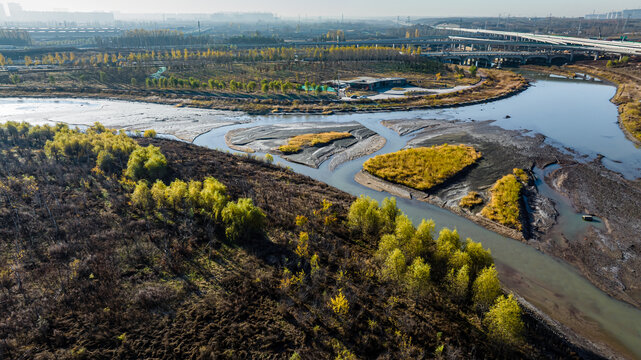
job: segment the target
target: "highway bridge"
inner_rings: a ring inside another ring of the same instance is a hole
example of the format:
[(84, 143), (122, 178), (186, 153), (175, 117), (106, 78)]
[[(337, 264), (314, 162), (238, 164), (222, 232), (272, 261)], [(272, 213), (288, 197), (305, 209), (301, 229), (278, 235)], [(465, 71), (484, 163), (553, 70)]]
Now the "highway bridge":
[(504, 40), (548, 44), (552, 46), (569, 46), (573, 47), (574, 51), (592, 51), (605, 54), (628, 55), (641, 55), (641, 43), (628, 41), (612, 41), (582, 38), (563, 36), (503, 31), (479, 29), (473, 29), (442, 26), (444, 27), (437, 27), (438, 29), (467, 34), (472, 34), (483, 37), (493, 39), (499, 38)]
[(572, 62), (574, 54), (568, 52), (548, 51), (456, 51), (452, 52), (432, 52), (422, 53), (421, 56), (437, 59), (443, 62), (462, 64), (471, 64), (487, 66), (494, 64), (502, 64), (507, 62), (520, 64), (535, 63), (543, 63), (547, 64)]

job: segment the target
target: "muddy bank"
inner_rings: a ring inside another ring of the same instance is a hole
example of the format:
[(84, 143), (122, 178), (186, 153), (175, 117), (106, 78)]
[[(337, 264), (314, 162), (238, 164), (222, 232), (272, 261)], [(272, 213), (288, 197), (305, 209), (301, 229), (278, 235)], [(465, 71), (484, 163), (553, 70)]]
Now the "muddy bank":
[[(356, 122), (348, 123), (336, 123), (321, 122), (317, 123), (296, 123), (267, 125), (233, 130), (226, 134), (225, 139), (228, 146), (236, 150), (248, 152), (263, 152), (278, 155), (289, 161), (305, 165), (310, 167), (317, 168), (324, 162), (333, 157), (332, 162), (332, 169), (346, 161), (372, 153), (383, 147), (385, 143), (385, 139), (369, 129)], [(277, 149), (281, 146), (287, 144), (289, 139), (299, 135), (321, 133), (326, 132), (349, 132), (353, 137), (335, 140), (326, 144), (302, 147), (300, 152), (293, 154), (284, 154)]]
[[(494, 126), (489, 122), (453, 122), (433, 120), (421, 120), (401, 121), (383, 121), (384, 125), (403, 135), (418, 130), (417, 135), (408, 143), (408, 147), (430, 146), (446, 143), (462, 143), (474, 146), (484, 156), (477, 164), (455, 178), (423, 195), (419, 194), (414, 190), (387, 183), (385, 187), (378, 184), (378, 190), (392, 191), (397, 196), (410, 196), (425, 200), (466, 217), (492, 230), (515, 239), (523, 239), (484, 223), (476, 218), (480, 207), (471, 213), (458, 207), (459, 199), (470, 191), (478, 191), (487, 202), (487, 190), (499, 178), (511, 172), (513, 168), (542, 168), (551, 163), (561, 164), (559, 169), (551, 172), (545, 180), (546, 184), (561, 193), (572, 206), (573, 211), (561, 215), (573, 222), (572, 229), (558, 219), (559, 200), (554, 200), (542, 195), (534, 185), (526, 186), (523, 205), (528, 217), (523, 219), (525, 230), (523, 234), (526, 242), (548, 254), (562, 259), (576, 267), (585, 277), (605, 292), (638, 307), (641, 302), (641, 246), (638, 235), (641, 231), (641, 184), (637, 181), (626, 180), (623, 176), (606, 168), (598, 161), (584, 163), (567, 149), (563, 151), (546, 143), (545, 137), (539, 134), (530, 135), (522, 131), (506, 130)], [(601, 227), (579, 220), (583, 213), (597, 215), (606, 226)], [(366, 186), (372, 186), (373, 181), (363, 181), (362, 175), (359, 182)]]
[(379, 135), (374, 135), (359, 142), (353, 146), (348, 148), (332, 157), (329, 166), (330, 171), (333, 171), (338, 166), (344, 163), (373, 153), (383, 148), (387, 142), (385, 138)]
[(241, 112), (222, 111), (188, 108), (173, 108), (158, 104), (111, 100), (63, 99), (59, 100), (45, 99), (41, 100), (30, 98), (17, 100), (9, 99), (0, 100), (0, 122), (11, 121), (21, 121), (45, 123), (55, 123), (60, 122), (72, 125), (91, 125), (95, 122), (99, 122), (109, 128), (143, 131), (149, 129), (154, 129), (159, 133), (172, 135), (189, 142), (201, 134), (220, 127), (249, 122), (251, 119)]
[(570, 238), (563, 236), (564, 241), (547, 242), (542, 245), (543, 250), (552, 253), (579, 267), (586, 276), (606, 292), (637, 307), (641, 306), (641, 247), (639, 235), (641, 228), (641, 182), (627, 180), (620, 175), (607, 169), (597, 161), (586, 164), (578, 164), (553, 171), (549, 176), (548, 182), (558, 191), (570, 199), (576, 211), (597, 215), (602, 218), (605, 225), (604, 229), (592, 227), (582, 237)]

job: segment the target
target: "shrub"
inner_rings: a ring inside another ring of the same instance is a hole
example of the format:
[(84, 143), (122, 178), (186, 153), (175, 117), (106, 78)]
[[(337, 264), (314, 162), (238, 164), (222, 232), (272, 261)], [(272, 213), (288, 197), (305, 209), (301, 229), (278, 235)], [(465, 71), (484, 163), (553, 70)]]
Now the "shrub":
[(227, 190), (226, 186), (221, 183), (216, 179), (212, 177), (207, 177), (202, 184), (202, 189), (200, 193), (199, 206), (205, 211), (211, 214), (211, 216), (215, 219), (219, 218), (228, 202), (228, 197), (226, 194)]
[(474, 281), (472, 288), (473, 292), (473, 301), (477, 308), (481, 310), (486, 311), (493, 305), (495, 301), (501, 294), (501, 287), (497, 272), (493, 264), (492, 266), (482, 270)]
[(112, 154), (107, 151), (103, 150), (98, 153), (96, 160), (96, 167), (104, 172), (108, 173), (114, 171), (116, 167), (116, 160)]
[(201, 199), (202, 186), (202, 182), (198, 181), (191, 181), (188, 183), (187, 196), (187, 201), (190, 207), (195, 208), (200, 207)]
[(354, 230), (360, 231), (364, 235), (376, 235), (380, 232), (382, 223), (378, 203), (369, 197), (362, 196), (352, 203), (348, 215), (348, 226)]
[(131, 199), (133, 205), (138, 207), (144, 210), (149, 210), (153, 208), (154, 202), (151, 192), (148, 185), (147, 181), (141, 179), (136, 185), (132, 194)]
[(428, 288), (429, 284), (430, 274), (431, 268), (429, 264), (425, 262), (422, 257), (417, 257), (407, 271), (407, 284), (410, 289), (420, 292), (424, 292)]
[(448, 260), (448, 264), (449, 268), (454, 269), (459, 269), (465, 266), (469, 266), (471, 262), (470, 256), (465, 252), (459, 249), (452, 251)]
[(298, 242), (296, 250), (296, 254), (300, 257), (302, 258), (306, 258), (309, 254), (309, 236), (307, 232), (301, 232), (299, 235)]
[(520, 221), (520, 198), (523, 185), (517, 179), (515, 175), (509, 174), (498, 180), (493, 186), (490, 191), (491, 195), (491, 201), (486, 207), (482, 209), (481, 214), (489, 219), (517, 230), (522, 230), (522, 225)]
[(426, 256), (428, 253), (430, 248), (434, 242), (433, 234), (435, 227), (435, 223), (431, 220), (427, 220), (423, 219), (417, 228), (410, 242), (409, 247), (411, 252), (417, 256)]
[(279, 147), (279, 151), (280, 151), (285, 154), (294, 154), (300, 152), (300, 147), (293, 145), (283, 145)]
[(465, 245), (465, 251), (469, 256), (470, 261), (471, 275), (476, 276), (481, 269), (492, 266), (494, 262), (490, 250), (485, 250), (479, 242), (475, 242), (468, 238)]
[(456, 301), (460, 301), (464, 300), (467, 296), (470, 278), (469, 277), (469, 269), (467, 265), (465, 265), (456, 271), (455, 269), (451, 269), (448, 274), (446, 278), (446, 285), (448, 290), (452, 296)]
[(518, 168), (514, 168), (513, 171), (513, 173), (521, 183), (526, 184), (529, 182), (529, 177), (526, 172), (522, 169)]
[(151, 190), (150, 190), (152, 198), (157, 208), (165, 207), (167, 203), (165, 193), (167, 187), (162, 180), (157, 180), (152, 186)]
[(382, 236), (378, 246), (377, 255), (380, 259), (386, 259), (389, 255), (392, 252), (396, 249), (400, 249), (401, 245), (396, 236), (392, 234), (387, 234)]
[(265, 157), (265, 162), (269, 163), (267, 164), (272, 164), (274, 161), (274, 157), (270, 154), (266, 154)]
[(184, 203), (187, 198), (188, 192), (188, 184), (181, 180), (175, 179), (165, 190), (165, 200), (167, 205), (175, 210), (179, 210), (184, 209)]
[(393, 197), (389, 198), (385, 198), (382, 203), (380, 209), (381, 220), (383, 229), (381, 230), (385, 233), (390, 233), (394, 231), (395, 227), (396, 219), (401, 213), (397, 206), (396, 199)]
[(459, 203), (459, 207), (466, 208), (470, 209), (474, 207), (483, 203), (483, 200), (479, 193), (473, 191), (471, 192), (470, 192), (461, 199)]
[(335, 140), (352, 137), (354, 136), (347, 132), (339, 133), (341, 132), (324, 132), (326, 133), (309, 134), (305, 134), (296, 136), (289, 139), (287, 144), (279, 147), (280, 151), (287, 154), (296, 153), (300, 151), (302, 147), (306, 146), (310, 146), (323, 145), (331, 142)]
[(397, 248), (392, 251), (387, 258), (384, 263), (382, 269), (382, 277), (398, 281), (402, 279), (405, 272), (407, 268), (406, 259), (401, 250)]
[(342, 289), (339, 289), (339, 293), (334, 297), (330, 299), (329, 305), (332, 310), (336, 315), (343, 317), (348, 314), (349, 308), (349, 303), (343, 293)]
[(156, 131), (152, 129), (147, 129), (149, 130), (144, 131), (143, 136), (146, 138), (155, 138), (157, 136), (157, 132)]
[(302, 215), (297, 215), (295, 223), (297, 224), (295, 225), (301, 227), (306, 225), (308, 222), (309, 221), (308, 218)]
[(497, 341), (509, 344), (515, 344), (521, 341), (524, 328), (524, 324), (521, 318), (521, 310), (515, 298), (510, 294), (507, 298), (504, 296), (500, 296), (495, 303), (486, 314), (483, 322), (487, 329), (490, 337)]
[(469, 67), (469, 71), (471, 76), (473, 77), (477, 77), (476, 76), (478, 70), (477, 66), (473, 65)]
[(441, 260), (448, 261), (453, 252), (461, 248), (460, 237), (456, 229), (452, 231), (451, 229), (443, 228), (440, 232), (436, 242), (436, 253), (437, 257)]
[(242, 198), (235, 202), (228, 202), (222, 211), (222, 219), (226, 226), (225, 233), (228, 239), (235, 240), (245, 239), (252, 235), (261, 233), (265, 225), (266, 217), (262, 210), (255, 206), (250, 198)]
[(371, 158), (365, 162), (363, 166), (366, 171), (382, 179), (421, 190), (428, 190), (433, 187), (440, 184), (480, 159), (481, 154), (472, 147), (464, 145), (451, 145), (446, 144), (427, 148), (406, 149), (394, 153), (381, 155)]
[(139, 147), (131, 153), (124, 175), (134, 180), (146, 179), (152, 181), (161, 177), (164, 175), (167, 169), (167, 160), (158, 147), (151, 145), (144, 147)]
[(415, 233), (415, 229), (412, 222), (405, 214), (401, 214), (396, 218), (395, 235), (401, 244), (406, 245), (404, 244), (408, 243)]

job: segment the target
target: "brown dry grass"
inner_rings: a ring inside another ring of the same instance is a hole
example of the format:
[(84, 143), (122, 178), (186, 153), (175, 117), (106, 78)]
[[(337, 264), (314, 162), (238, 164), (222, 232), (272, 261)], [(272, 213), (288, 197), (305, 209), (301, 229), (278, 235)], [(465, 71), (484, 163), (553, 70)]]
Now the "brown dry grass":
[(333, 132), (328, 132), (312, 134), (305, 134), (296, 136), (289, 139), (288, 144), (279, 147), (280, 151), (287, 154), (296, 153), (300, 151), (302, 147), (308, 147), (327, 144), (333, 141), (346, 138), (353, 137), (353, 135), (348, 132)]
[(393, 153), (376, 156), (366, 161), (363, 166), (366, 171), (382, 179), (421, 190), (427, 190), (444, 182), (464, 169), (473, 164), (481, 157), (481, 153), (476, 151), (473, 147), (464, 145), (451, 145), (445, 144), (428, 148), (408, 149)]
[(490, 191), (491, 197), (491, 201), (486, 207), (482, 209), (481, 214), (487, 218), (509, 227), (520, 231), (523, 228), (520, 220), (521, 214), (521, 209), (520, 202), (521, 192), (523, 187), (515, 175), (509, 174), (498, 180), (493, 186)]

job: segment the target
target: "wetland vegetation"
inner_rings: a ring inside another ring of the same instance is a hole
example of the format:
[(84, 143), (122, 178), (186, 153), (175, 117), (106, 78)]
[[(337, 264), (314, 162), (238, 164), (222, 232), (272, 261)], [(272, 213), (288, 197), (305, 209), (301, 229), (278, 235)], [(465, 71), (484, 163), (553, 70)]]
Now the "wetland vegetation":
[(446, 181), (477, 161), (482, 155), (472, 147), (464, 145), (451, 145), (446, 144), (427, 148), (412, 148), (389, 154), (380, 155), (367, 160), (362, 167), (371, 174), (388, 181), (420, 190), (428, 190)]

